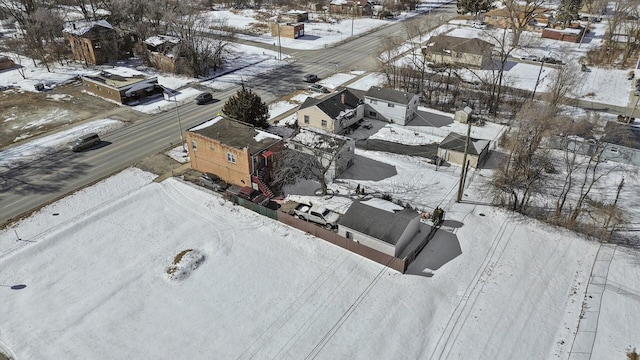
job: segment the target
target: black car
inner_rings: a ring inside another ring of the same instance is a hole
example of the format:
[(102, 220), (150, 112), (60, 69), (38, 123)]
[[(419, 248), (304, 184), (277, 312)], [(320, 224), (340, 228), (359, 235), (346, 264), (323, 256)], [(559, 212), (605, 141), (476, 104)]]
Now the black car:
[(305, 82), (314, 83), (318, 81), (319, 79), (317, 75), (313, 74), (306, 74), (303, 79)]
[(226, 190), (230, 186), (226, 182), (215, 175), (211, 174), (203, 174), (199, 180), (201, 186), (209, 188), (219, 192)]
[(212, 101), (213, 99), (213, 97), (211, 93), (205, 92), (200, 94), (195, 98), (195, 100), (196, 104), (201, 105), (201, 104), (205, 104)]

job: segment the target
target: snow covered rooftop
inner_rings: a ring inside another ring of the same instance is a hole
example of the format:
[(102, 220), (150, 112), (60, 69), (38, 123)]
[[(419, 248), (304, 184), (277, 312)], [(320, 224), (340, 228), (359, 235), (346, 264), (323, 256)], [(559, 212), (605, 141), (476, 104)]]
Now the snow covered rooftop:
[(70, 22), (66, 24), (63, 31), (72, 34), (81, 36), (85, 34), (93, 28), (97, 26), (103, 27), (109, 29), (113, 29), (113, 27), (110, 23), (105, 20), (100, 20), (96, 21), (80, 21)]
[(158, 46), (168, 42), (169, 43), (174, 44), (178, 44), (180, 41), (180, 39), (176, 37), (165, 35), (155, 35), (157, 36), (152, 36), (144, 40), (145, 43), (152, 46)]

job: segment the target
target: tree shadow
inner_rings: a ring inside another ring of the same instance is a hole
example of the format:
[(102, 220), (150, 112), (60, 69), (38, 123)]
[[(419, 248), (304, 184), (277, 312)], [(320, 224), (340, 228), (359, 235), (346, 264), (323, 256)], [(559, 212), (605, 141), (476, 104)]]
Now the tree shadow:
[(482, 164), (482, 169), (489, 169), (494, 170), (498, 168), (502, 165), (507, 161), (508, 161), (509, 155), (501, 152), (495, 151), (490, 151), (487, 158), (485, 160), (484, 164)]
[(320, 37), (319, 36), (309, 35), (303, 35), (303, 36), (296, 38), (296, 40), (313, 41), (320, 39)]
[(453, 117), (449, 116), (438, 114), (427, 111), (418, 110), (416, 113), (417, 115), (412, 121), (407, 124), (409, 126), (419, 126), (436, 127), (438, 128), (446, 126), (454, 122)]
[(462, 254), (461, 246), (456, 235), (442, 230), (438, 230), (433, 238), (427, 244), (413, 262), (409, 265), (405, 274), (416, 275), (430, 277), (435, 275), (435, 271)]

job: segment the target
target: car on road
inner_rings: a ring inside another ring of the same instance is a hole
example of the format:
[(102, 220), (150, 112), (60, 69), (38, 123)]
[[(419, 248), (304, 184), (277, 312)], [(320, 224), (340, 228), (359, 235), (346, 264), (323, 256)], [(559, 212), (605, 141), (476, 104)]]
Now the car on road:
[(532, 61), (536, 62), (540, 61), (540, 58), (538, 56), (532, 55), (525, 55), (527, 56), (523, 56), (519, 59), (527, 61)]
[(207, 92), (202, 92), (204, 93), (199, 94), (195, 99), (196, 104), (200, 105), (208, 103), (212, 101), (213, 99), (213, 97), (211, 93)]
[(314, 83), (318, 81), (319, 81), (319, 77), (315, 74), (307, 74), (305, 75), (304, 75), (303, 79), (305, 82)]
[(551, 64), (564, 65), (564, 64), (562, 61), (552, 57), (542, 57), (541, 61), (547, 63)]
[(220, 192), (222, 192), (228, 188), (229, 186), (225, 181), (221, 179), (216, 175), (207, 173), (202, 175), (199, 179), (200, 185), (214, 190)]
[(478, 29), (487, 29), (487, 25), (484, 23), (480, 21), (476, 21), (472, 22), (472, 27)]
[(75, 152), (81, 151), (90, 147), (98, 145), (101, 141), (99, 135), (95, 133), (91, 133), (80, 137), (74, 140), (70, 145), (71, 150)]
[(330, 91), (325, 87), (321, 85), (317, 84), (312, 84), (308, 86), (308, 88), (309, 90), (322, 93), (329, 93)]

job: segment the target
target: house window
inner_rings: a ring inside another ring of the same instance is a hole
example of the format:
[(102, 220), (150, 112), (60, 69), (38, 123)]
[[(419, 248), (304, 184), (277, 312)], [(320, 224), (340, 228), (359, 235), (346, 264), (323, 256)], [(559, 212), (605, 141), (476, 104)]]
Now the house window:
[(617, 153), (619, 152), (618, 148), (614, 147), (613, 147), (608, 150), (612, 153)]
[(369, 116), (374, 117), (374, 118), (377, 117), (377, 113), (373, 111), (369, 111)]
[(196, 141), (192, 140), (191, 142), (191, 146), (194, 152), (195, 151), (197, 150), (197, 145)]
[(394, 104), (389, 103), (386, 105), (390, 108), (394, 108)]
[(349, 239), (353, 240), (353, 233), (348, 231), (346, 233), (346, 238)]
[(95, 49), (101, 49), (101, 44), (99, 43), (95, 43), (94, 46)]
[(321, 120), (321, 126), (323, 127), (327, 127), (327, 121), (325, 120)]
[(231, 153), (227, 153), (227, 158), (228, 162), (236, 164), (234, 163), (236, 163), (236, 159), (235, 155)]
[(305, 124), (309, 124), (310, 120), (308, 115), (304, 115), (304, 122)]

